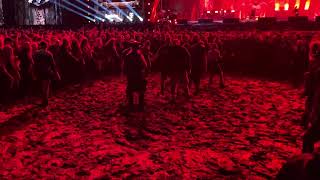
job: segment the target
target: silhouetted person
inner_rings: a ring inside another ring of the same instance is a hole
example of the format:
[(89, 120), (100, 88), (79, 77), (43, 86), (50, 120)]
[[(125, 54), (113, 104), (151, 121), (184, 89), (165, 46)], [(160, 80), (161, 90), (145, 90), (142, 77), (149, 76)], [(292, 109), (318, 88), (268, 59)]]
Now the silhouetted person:
[(191, 58), (190, 54), (187, 49), (180, 45), (180, 43), (177, 39), (173, 43), (166, 46), (160, 49), (157, 56), (159, 63), (161, 75), (161, 93), (164, 94), (164, 86), (166, 78), (169, 77), (171, 80), (171, 91), (172, 101), (175, 101), (176, 95), (176, 86), (179, 81), (182, 83), (184, 91), (186, 96), (189, 97), (189, 78), (191, 70)]
[(295, 6), (294, 9), (294, 14), (295, 16), (299, 16), (299, 10), (298, 6)]
[(42, 106), (47, 106), (48, 104), (48, 97), (49, 99), (51, 81), (54, 79), (60, 79), (60, 76), (56, 69), (56, 65), (52, 54), (48, 51), (47, 50), (47, 45), (44, 41), (39, 44), (39, 50), (35, 53), (33, 58), (34, 60), (34, 68), (37, 81), (38, 79), (41, 83), (41, 87), (42, 87), (41, 91), (42, 97)]
[(9, 95), (12, 95), (12, 90), (15, 84), (21, 79), (20, 75), (19, 70), (16, 63), (15, 64), (15, 59), (12, 46), (6, 45), (2, 50), (1, 48), (0, 59), (0, 79), (2, 95), (3, 101), (6, 103), (10, 100)]
[(209, 80), (209, 86), (211, 86), (213, 82), (214, 75), (218, 73), (220, 78), (220, 87), (223, 88), (225, 87), (224, 73), (223, 72), (221, 62), (222, 57), (218, 47), (216, 44), (211, 44), (209, 48), (208, 57), (208, 70), (210, 75)]
[(311, 49), (312, 51), (313, 57), (311, 58), (310, 67), (309, 71), (306, 76), (305, 95), (307, 96), (305, 113), (304, 118), (304, 125), (308, 128), (303, 137), (303, 153), (312, 153), (314, 149), (314, 144), (320, 140), (320, 48), (319, 44), (314, 44)]
[(131, 46), (126, 52), (124, 60), (124, 71), (127, 77), (127, 90), (126, 90), (129, 108), (131, 112), (134, 108), (134, 94), (136, 91), (139, 95), (139, 111), (143, 111), (144, 110), (145, 100), (145, 94), (147, 82), (146, 79), (147, 64), (140, 49), (139, 48), (139, 43), (135, 41), (131, 41), (130, 44)]
[(21, 48), (19, 52), (19, 58), (21, 62), (20, 66), (21, 66), (21, 88), (21, 95), (30, 95), (32, 89), (31, 88), (34, 77), (34, 72), (33, 67), (34, 61), (33, 61), (31, 45), (28, 43), (24, 43)]
[(206, 48), (204, 43), (200, 41), (198, 37), (195, 37), (194, 42), (193, 46), (192, 44), (190, 51), (191, 57), (192, 66), (191, 73), (190, 89), (192, 85), (193, 82), (195, 85), (195, 89), (196, 87), (195, 94), (199, 94), (200, 90), (200, 84), (201, 78), (203, 75), (207, 70), (207, 48)]

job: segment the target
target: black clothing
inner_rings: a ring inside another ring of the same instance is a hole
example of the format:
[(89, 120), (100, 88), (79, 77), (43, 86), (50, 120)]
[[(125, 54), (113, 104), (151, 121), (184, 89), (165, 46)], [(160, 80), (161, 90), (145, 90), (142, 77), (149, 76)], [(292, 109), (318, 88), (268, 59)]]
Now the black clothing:
[(139, 107), (142, 111), (144, 107), (144, 95), (146, 90), (147, 80), (146, 82), (146, 77), (147, 65), (143, 56), (141, 52), (136, 50), (129, 50), (125, 57), (124, 64), (124, 70), (127, 76), (127, 95), (129, 103), (130, 108), (134, 107), (133, 106), (133, 93), (138, 91), (139, 95)]
[(54, 79), (55, 74), (55, 63), (53, 57), (53, 55), (49, 52), (45, 50), (38, 50), (34, 55), (34, 67), (36, 78), (39, 80), (50, 80)]

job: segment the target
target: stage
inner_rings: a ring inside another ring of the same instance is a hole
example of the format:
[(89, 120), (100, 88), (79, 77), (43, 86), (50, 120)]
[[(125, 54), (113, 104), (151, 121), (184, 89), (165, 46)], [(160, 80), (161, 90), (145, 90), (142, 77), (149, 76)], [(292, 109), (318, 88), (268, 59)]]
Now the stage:
[(240, 20), (236, 18), (232, 18), (221, 20), (204, 19), (200, 19), (196, 21), (188, 20), (180, 20), (182, 19), (176, 21), (175, 26), (182, 28), (197, 30), (248, 30), (252, 29), (269, 30), (311, 30), (309, 31), (316, 30), (320, 30), (320, 18), (312, 20), (309, 20), (305, 18), (299, 18), (293, 17), (285, 19), (267, 18), (263, 18), (256, 20)]

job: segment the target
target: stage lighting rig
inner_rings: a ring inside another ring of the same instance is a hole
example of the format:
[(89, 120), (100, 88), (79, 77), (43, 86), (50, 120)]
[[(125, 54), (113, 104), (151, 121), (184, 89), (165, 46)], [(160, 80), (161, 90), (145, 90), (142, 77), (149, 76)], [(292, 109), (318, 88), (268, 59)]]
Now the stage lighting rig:
[(41, 6), (46, 4), (49, 3), (50, 0), (28, 0), (29, 3), (34, 5), (37, 6)]

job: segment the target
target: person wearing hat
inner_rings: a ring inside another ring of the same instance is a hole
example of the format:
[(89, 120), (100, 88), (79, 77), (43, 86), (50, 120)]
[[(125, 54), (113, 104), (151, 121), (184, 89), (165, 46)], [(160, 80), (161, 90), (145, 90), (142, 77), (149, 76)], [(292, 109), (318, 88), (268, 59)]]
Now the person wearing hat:
[(139, 111), (143, 111), (144, 110), (145, 100), (144, 100), (146, 88), (147, 81), (146, 80), (146, 73), (148, 65), (140, 49), (140, 45), (139, 42), (135, 41), (130, 41), (129, 44), (130, 47), (126, 50), (124, 60), (124, 71), (127, 77), (127, 90), (126, 90), (129, 108), (131, 112), (134, 108), (134, 100), (133, 96), (135, 92), (139, 94)]
[(52, 54), (48, 51), (47, 50), (47, 43), (43, 42), (40, 42), (39, 46), (39, 50), (35, 52), (34, 57), (34, 67), (36, 78), (37, 81), (38, 79), (41, 83), (41, 87), (42, 87), (41, 91), (42, 95), (42, 106), (48, 106), (48, 97), (49, 99), (51, 81), (54, 79), (58, 79), (59, 80), (61, 79), (59, 74), (57, 70), (56, 69), (56, 65)]
[(309, 70), (305, 76), (305, 91), (304, 95), (307, 96), (305, 113), (303, 123), (307, 129), (303, 137), (303, 153), (312, 153), (314, 150), (314, 144), (320, 140), (320, 43), (316, 42), (311, 44), (311, 48), (310, 65)]

